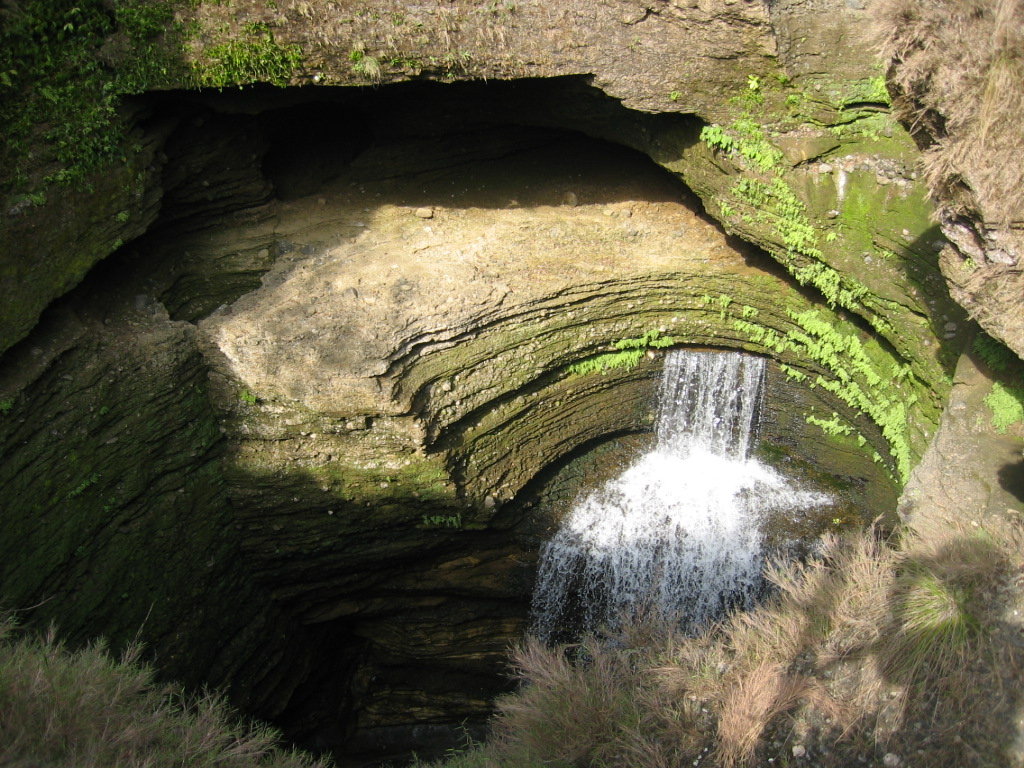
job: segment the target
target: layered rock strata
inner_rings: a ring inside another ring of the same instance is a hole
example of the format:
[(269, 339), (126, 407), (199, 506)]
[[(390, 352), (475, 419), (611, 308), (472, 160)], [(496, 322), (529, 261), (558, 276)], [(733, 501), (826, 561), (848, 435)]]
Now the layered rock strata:
[[(313, 746), (386, 756), (456, 741), (459, 722), (482, 723), (494, 695), (507, 687), (502, 659), (525, 626), (535, 552), (569, 499), (598, 473), (590, 469), (638, 447), (649, 431), (660, 344), (742, 348), (772, 358), (761, 450), (844, 496), (845, 511), (801, 527), (800, 536), (893, 510), (896, 491), (933, 437), (968, 326), (937, 269), (943, 239), (930, 220), (913, 143), (889, 115), (875, 65), (864, 55), (858, 3), (716, 2), (495, 4), (483, 10), (458, 3), (363, 7), (318, 27), (320, 8), (278, 0), (279, 10), (200, 5), (204, 35), (189, 55), (208, 60), (220, 33), (244, 38), (248, 24), (265, 24), (306, 55), (294, 89), (149, 93), (134, 105), (139, 150), (108, 178), (113, 192), (13, 211), (2, 243), (21, 282), (5, 318), (0, 392), (4, 538), (0, 545), (2, 597), (37, 624), (55, 620), (74, 641), (105, 634), (117, 648), (139, 634), (167, 676), (226, 688), (239, 704)], [(551, 79), (443, 84), (397, 80), (526, 76)], [(603, 368), (630, 348), (640, 352), (637, 366)], [(827, 41), (843, 71), (817, 66)]]

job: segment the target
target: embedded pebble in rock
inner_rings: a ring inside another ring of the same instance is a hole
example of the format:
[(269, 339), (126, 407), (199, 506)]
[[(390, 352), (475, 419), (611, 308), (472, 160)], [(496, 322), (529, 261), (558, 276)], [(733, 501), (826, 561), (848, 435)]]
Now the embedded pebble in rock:
[(417, 217), (423, 219), (430, 219), (434, 217), (434, 210), (429, 207), (419, 207), (414, 212)]

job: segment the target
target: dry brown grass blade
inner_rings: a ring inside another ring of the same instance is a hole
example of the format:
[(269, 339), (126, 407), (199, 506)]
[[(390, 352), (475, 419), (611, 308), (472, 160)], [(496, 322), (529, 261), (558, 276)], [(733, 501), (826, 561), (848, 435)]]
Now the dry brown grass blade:
[(524, 684), (519, 693), (498, 702), (499, 719), (494, 723), (501, 754), (508, 759), (529, 759), (571, 764), (590, 764), (617, 750), (621, 734), (638, 720), (635, 692), (642, 685), (628, 655), (597, 641), (586, 642), (574, 650), (575, 661), (571, 661), (564, 649), (547, 647), (532, 637), (513, 653), (514, 668)]
[(152, 768), (188, 765), (217, 765), (226, 768), (263, 765), (284, 768), (326, 768), (325, 764), (304, 756), (277, 750), (275, 733), (265, 727), (249, 725), (239, 719), (218, 696), (208, 695), (197, 701), (168, 695), (168, 687), (154, 684), (152, 669), (138, 662), (138, 648), (129, 648), (119, 662), (111, 658), (102, 642), (73, 651), (65, 647), (54, 630), (42, 637), (12, 631), (12, 621), (0, 618), (0, 765), (60, 768), (109, 768), (113, 766), (146, 766)]
[(1018, 161), (1024, 146), (1024, 4), (1020, 0), (880, 0), (874, 7), (883, 58), (891, 61), (890, 80), (904, 95), (902, 117), (913, 125), (926, 128), (935, 143), (925, 154), (925, 171), (933, 197), (956, 210), (977, 210), (990, 225), (1006, 225), (1024, 219), (1024, 166)]
[(809, 676), (787, 673), (781, 664), (763, 664), (738, 680), (723, 702), (719, 721), (717, 757), (724, 768), (733, 768), (751, 763), (759, 742), (770, 726), (779, 716), (790, 712), (802, 704), (811, 704), (831, 713), (839, 708), (821, 685)]

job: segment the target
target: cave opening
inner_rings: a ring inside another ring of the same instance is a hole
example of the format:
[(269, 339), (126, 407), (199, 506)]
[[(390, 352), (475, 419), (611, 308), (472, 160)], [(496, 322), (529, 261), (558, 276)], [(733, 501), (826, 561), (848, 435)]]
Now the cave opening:
[[(65, 469), (63, 498), (78, 507), (112, 582), (139, 579), (139, 591), (109, 606), (109, 584), (80, 600), (105, 611), (71, 616), (78, 634), (131, 638), (166, 589), (165, 615), (146, 622), (157, 659), (166, 675), (225, 687), (244, 710), (281, 726), (290, 740), (353, 765), (436, 754), (482, 732), (496, 695), (509, 689), (504, 657), (525, 628), (538, 546), (569, 501), (648, 437), (659, 362), (657, 354), (601, 376), (574, 375), (569, 367), (653, 329), (694, 346), (742, 347), (727, 307), (757, 307), (768, 317), (783, 291), (810, 302), (769, 256), (728, 236), (705, 215), (697, 197), (650, 156), (696, 143), (702, 122), (693, 116), (633, 113), (578, 76), (546, 80), (447, 84), (414, 82), (375, 88), (306, 88), (151, 94), (139, 99), (149, 137), (160, 144), (162, 205), (148, 233), (124, 245), (51, 313), (59, 343), (30, 338), (9, 359), (33, 359), (36, 403), (65, 402), (48, 427), (66, 443), (44, 459)], [(766, 375), (779, 395), (767, 409), (766, 439), (793, 465), (830, 467), (876, 509), (890, 502), (893, 485), (869, 458), (810, 433), (801, 415), (809, 401), (825, 413), (836, 405), (821, 392), (796, 395), (776, 364)], [(73, 584), (89, 570), (71, 549), (53, 554), (45, 584), (26, 587), (24, 604), (55, 595), (35, 620), (61, 619), (60, 605), (85, 588)], [(11, 467), (28, 467), (44, 433), (8, 420), (2, 425)], [(132, 537), (139, 554), (174, 547), (172, 576), (143, 570), (114, 533)], [(126, 444), (128, 427), (145, 437), (147, 468)], [(69, 451), (89, 458), (81, 472), (68, 462)], [(137, 521), (155, 510), (163, 516), (149, 528)], [(26, 490), (27, 508), (43, 503)]]

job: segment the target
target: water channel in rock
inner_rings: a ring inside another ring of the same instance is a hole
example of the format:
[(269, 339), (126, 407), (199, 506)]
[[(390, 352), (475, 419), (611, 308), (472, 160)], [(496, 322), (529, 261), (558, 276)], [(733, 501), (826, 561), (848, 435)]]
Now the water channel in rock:
[(653, 611), (691, 631), (733, 609), (750, 608), (763, 588), (764, 523), (771, 514), (795, 512), (831, 503), (829, 495), (799, 487), (795, 482), (750, 455), (764, 380), (765, 359), (738, 352), (676, 350), (667, 354), (659, 394), (655, 445), (616, 477), (576, 503), (553, 538), (543, 546), (532, 608), (534, 633), (547, 641), (569, 640), (593, 631), (614, 631), (637, 614)]

